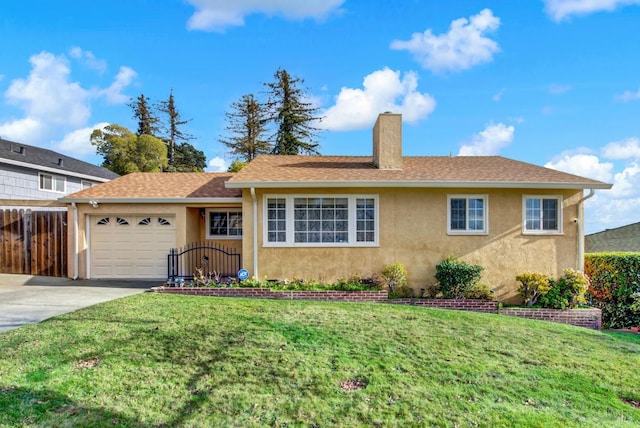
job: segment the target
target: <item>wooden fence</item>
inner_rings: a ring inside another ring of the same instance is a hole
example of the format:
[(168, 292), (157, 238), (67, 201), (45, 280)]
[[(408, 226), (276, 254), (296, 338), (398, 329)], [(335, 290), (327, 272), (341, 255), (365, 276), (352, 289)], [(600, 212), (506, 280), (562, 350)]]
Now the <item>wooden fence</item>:
[(0, 211), (0, 273), (24, 274), (63, 277), (67, 275), (67, 211), (32, 211), (28, 209), (7, 209)]

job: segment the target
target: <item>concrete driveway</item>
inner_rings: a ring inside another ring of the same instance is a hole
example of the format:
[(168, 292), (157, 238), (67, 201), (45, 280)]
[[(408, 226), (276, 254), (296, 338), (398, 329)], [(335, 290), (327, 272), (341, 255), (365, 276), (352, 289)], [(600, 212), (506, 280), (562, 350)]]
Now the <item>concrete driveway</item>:
[(96, 304), (135, 294), (141, 293), (153, 286), (161, 285), (162, 281), (84, 280), (73, 280), (66, 278), (40, 277), (35, 276), (0, 274), (0, 333), (27, 324), (36, 323), (51, 317)]

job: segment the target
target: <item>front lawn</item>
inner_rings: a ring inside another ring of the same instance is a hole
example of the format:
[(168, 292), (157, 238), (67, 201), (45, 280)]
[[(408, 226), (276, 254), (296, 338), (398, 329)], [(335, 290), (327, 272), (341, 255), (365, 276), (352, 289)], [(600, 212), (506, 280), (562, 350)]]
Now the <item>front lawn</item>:
[(0, 426), (333, 426), (581, 426), (639, 426), (640, 410), (634, 406), (640, 399), (640, 343), (635, 336), (608, 334), (569, 326), (501, 316), (393, 305), (251, 300), (177, 296), (148, 293), (99, 305), (0, 335)]

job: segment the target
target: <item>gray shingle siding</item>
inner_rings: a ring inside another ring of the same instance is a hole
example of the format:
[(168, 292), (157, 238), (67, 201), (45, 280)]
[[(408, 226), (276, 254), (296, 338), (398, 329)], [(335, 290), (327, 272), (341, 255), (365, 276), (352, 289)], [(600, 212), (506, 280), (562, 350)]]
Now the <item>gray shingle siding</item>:
[(0, 162), (4, 159), (9, 161), (25, 163), (31, 165), (35, 168), (41, 167), (52, 168), (70, 173), (78, 174), (110, 180), (118, 177), (118, 175), (102, 167), (98, 166), (46, 149), (5, 140), (0, 137)]
[[(62, 196), (82, 190), (82, 182), (84, 181), (96, 184), (118, 177), (118, 175), (106, 169), (49, 150), (8, 141), (0, 138), (0, 199), (13, 200), (56, 200)], [(65, 192), (41, 190), (38, 175), (42, 173), (65, 178)]]

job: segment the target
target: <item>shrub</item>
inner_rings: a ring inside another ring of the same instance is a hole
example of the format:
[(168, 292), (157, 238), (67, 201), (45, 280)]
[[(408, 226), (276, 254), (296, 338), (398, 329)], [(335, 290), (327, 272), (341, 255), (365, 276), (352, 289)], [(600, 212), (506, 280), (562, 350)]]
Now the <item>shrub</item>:
[(359, 291), (380, 290), (384, 289), (380, 279), (375, 276), (362, 276), (358, 274), (352, 274), (349, 278), (343, 279), (342, 278), (338, 279), (331, 289), (343, 291)]
[(414, 290), (405, 284), (400, 286), (396, 287), (394, 291), (389, 293), (388, 297), (392, 299), (409, 298), (413, 298), (414, 296)]
[(626, 328), (640, 325), (640, 312), (634, 311), (636, 300), (633, 293), (640, 293), (640, 253), (594, 253), (585, 255), (585, 272), (591, 280), (588, 290), (587, 299), (591, 305), (602, 309), (603, 326), (611, 328)]
[(398, 287), (407, 286), (407, 272), (405, 268), (402, 263), (394, 263), (388, 265), (382, 270), (381, 275), (383, 279), (384, 283), (388, 288), (391, 293), (395, 292)]
[(437, 264), (435, 277), (438, 281), (437, 289), (433, 291), (437, 294), (442, 293), (443, 298), (463, 298), (466, 292), (479, 282), (483, 268), (479, 265), (471, 265), (457, 259), (450, 257)]
[(480, 283), (476, 283), (466, 291), (463, 295), (464, 298), (472, 299), (487, 300), (495, 300), (495, 297), (491, 288), (488, 284)]
[(541, 296), (538, 302), (540, 306), (547, 308), (558, 309), (563, 309), (574, 308), (581, 304), (586, 304), (585, 294), (588, 288), (589, 282), (588, 278), (580, 272), (572, 269), (566, 269), (563, 276), (556, 280), (549, 279), (550, 289), (546, 294)]
[(525, 306), (534, 306), (540, 297), (548, 293), (550, 289), (550, 284), (549, 279), (545, 274), (526, 272), (516, 276), (516, 280), (520, 282), (521, 284), (518, 291), (523, 298)]

